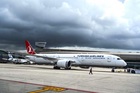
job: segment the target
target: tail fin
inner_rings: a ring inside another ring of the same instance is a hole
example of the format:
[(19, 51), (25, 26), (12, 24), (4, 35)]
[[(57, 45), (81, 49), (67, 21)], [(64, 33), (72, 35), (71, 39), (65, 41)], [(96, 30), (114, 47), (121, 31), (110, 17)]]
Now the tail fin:
[(29, 54), (33, 54), (31, 55), (35, 54), (36, 54), (36, 53), (32, 47), (28, 40), (25, 40), (26, 49), (28, 53)]

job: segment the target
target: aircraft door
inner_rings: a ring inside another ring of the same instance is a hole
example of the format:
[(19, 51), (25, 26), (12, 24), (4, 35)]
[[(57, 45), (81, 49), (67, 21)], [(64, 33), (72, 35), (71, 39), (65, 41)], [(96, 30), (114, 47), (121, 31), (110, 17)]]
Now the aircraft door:
[(111, 62), (112, 58), (113, 57), (109, 56), (107, 58), (107, 62)]

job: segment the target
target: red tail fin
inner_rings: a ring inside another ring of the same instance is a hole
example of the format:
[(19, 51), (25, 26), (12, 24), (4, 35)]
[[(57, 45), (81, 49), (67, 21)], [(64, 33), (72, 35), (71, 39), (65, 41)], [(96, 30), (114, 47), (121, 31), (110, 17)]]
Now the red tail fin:
[(26, 39), (25, 41), (26, 49), (28, 53), (29, 54), (33, 54), (31, 55), (35, 54), (36, 54), (36, 53), (30, 44)]

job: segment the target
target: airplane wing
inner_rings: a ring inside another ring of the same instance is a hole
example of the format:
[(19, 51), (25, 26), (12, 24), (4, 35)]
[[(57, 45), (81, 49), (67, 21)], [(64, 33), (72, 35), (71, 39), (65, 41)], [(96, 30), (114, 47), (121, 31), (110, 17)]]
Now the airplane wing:
[(35, 55), (31, 55), (34, 56), (38, 57), (52, 61), (56, 61), (60, 59), (58, 58), (51, 57), (45, 56)]
[(55, 61), (62, 60), (66, 60), (71, 62), (74, 63), (77, 61), (73, 59), (69, 59), (57, 58), (45, 56), (33, 55), (34, 56), (42, 58), (46, 60), (46, 59), (52, 61), (57, 62)]

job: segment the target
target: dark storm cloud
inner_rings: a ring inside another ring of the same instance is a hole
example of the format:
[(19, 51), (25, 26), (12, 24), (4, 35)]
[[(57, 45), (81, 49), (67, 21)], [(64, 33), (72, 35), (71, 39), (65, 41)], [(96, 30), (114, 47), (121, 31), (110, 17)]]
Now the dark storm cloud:
[[(140, 40), (139, 36), (140, 34), (140, 28), (139, 24), (140, 18), (139, 13), (139, 4), (140, 4), (139, 0), (106, 0), (75, 0), (74, 2), (71, 0), (1, 0), (0, 3), (0, 47), (8, 49), (24, 49), (24, 40), (29, 40), (33, 44), (37, 41), (47, 41), (47, 47), (51, 47), (72, 46), (77, 46), (106, 48), (110, 48), (131, 49), (140, 49), (140, 44), (136, 43)], [(136, 12), (132, 11), (135, 10)]]

